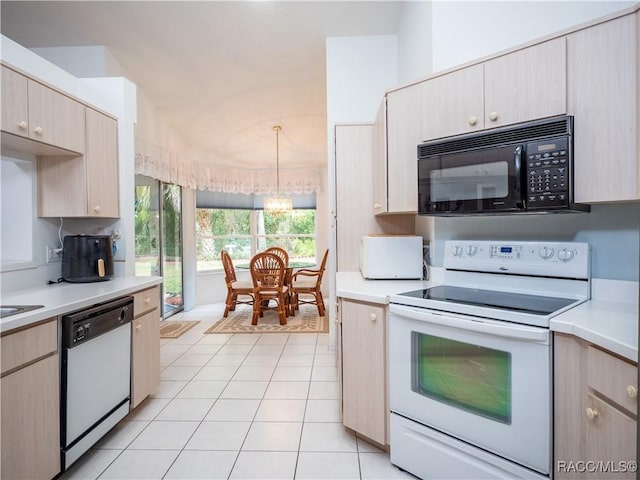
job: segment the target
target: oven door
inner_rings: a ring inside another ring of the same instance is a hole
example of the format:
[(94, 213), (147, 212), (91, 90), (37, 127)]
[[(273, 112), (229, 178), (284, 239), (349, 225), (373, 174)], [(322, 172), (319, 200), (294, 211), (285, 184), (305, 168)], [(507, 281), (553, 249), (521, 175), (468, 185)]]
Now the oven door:
[(438, 215), (449, 215), (479, 213), (493, 213), (515, 211), (524, 209), (523, 194), (523, 176), (522, 171), (523, 145), (508, 145), (432, 156), (418, 160), (418, 176), (419, 214)]
[(389, 350), (390, 409), (395, 413), (545, 474), (549, 473), (551, 457), (551, 358), (550, 335), (546, 329), (435, 311), (414, 307), (391, 305)]

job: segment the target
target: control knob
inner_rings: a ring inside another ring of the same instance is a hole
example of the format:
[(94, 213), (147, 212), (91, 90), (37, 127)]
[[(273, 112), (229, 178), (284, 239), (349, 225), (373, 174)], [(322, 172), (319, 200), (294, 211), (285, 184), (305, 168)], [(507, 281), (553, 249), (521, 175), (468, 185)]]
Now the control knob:
[(566, 248), (562, 248), (564, 249), (559, 250), (557, 255), (559, 259), (563, 262), (567, 262), (571, 261), (574, 257), (574, 251)]
[(550, 258), (554, 255), (554, 249), (549, 247), (544, 246), (539, 248), (539, 255), (542, 259), (546, 260)]
[(475, 245), (469, 245), (468, 247), (467, 245), (466, 252), (469, 257), (476, 255), (478, 251), (478, 247)]
[(453, 256), (457, 257), (461, 257), (463, 253), (463, 248), (460, 246), (454, 246), (453, 251)]

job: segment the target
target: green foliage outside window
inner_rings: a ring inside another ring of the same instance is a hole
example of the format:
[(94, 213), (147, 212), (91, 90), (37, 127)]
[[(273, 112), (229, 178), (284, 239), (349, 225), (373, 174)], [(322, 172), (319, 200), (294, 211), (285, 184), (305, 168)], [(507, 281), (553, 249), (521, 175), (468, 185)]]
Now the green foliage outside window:
[[(311, 260), (315, 259), (315, 210), (295, 210), (288, 214), (274, 215), (263, 211), (197, 208), (196, 213), (196, 242), (198, 265), (198, 270), (221, 269), (220, 256), (221, 250), (226, 249), (234, 260), (248, 262), (253, 254), (272, 246), (281, 246), (289, 252), (291, 258)], [(255, 223), (255, 233), (251, 229), (252, 217)]]

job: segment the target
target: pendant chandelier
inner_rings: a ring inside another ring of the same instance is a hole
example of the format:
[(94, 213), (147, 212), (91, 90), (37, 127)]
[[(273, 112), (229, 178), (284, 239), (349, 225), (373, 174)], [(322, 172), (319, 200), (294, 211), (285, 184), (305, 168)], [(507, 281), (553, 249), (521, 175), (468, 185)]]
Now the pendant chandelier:
[(269, 197), (265, 197), (263, 207), (266, 212), (278, 215), (293, 210), (292, 198), (280, 195), (279, 184), (279, 133), (282, 128), (280, 125), (276, 125), (272, 127), (276, 134), (276, 196)]

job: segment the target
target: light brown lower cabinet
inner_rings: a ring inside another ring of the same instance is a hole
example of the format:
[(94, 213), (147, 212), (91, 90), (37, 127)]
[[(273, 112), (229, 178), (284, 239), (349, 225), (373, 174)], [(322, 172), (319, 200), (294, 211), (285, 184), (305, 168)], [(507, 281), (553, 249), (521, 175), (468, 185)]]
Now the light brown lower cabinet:
[(555, 333), (554, 341), (554, 479), (600, 479), (605, 478), (636, 479), (629, 462), (636, 460), (637, 390), (637, 365), (572, 336)]
[(134, 294), (134, 318), (132, 326), (131, 409), (136, 407), (158, 387), (160, 379), (160, 324), (159, 301), (159, 287), (153, 287)]
[(386, 309), (383, 305), (340, 299), (341, 333), (342, 401), (343, 425), (381, 445), (387, 445), (388, 405), (386, 363)]
[(4, 480), (48, 480), (56, 476), (60, 471), (60, 441), (59, 424), (60, 420), (59, 359), (57, 351), (57, 322), (55, 319), (50, 322), (14, 333), (10, 332), (2, 337), (2, 347), (3, 375), (0, 380), (1, 398), (1, 470), (0, 477)]

